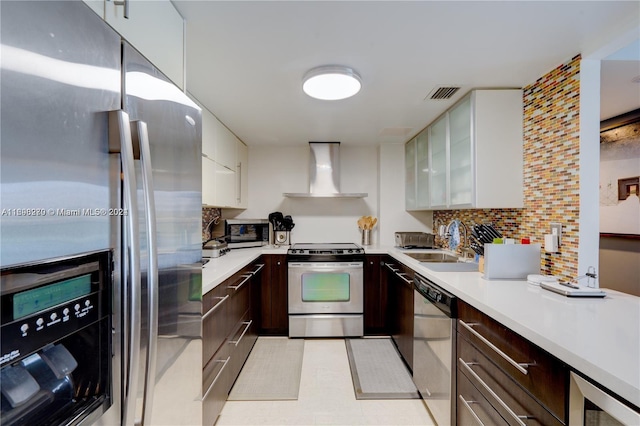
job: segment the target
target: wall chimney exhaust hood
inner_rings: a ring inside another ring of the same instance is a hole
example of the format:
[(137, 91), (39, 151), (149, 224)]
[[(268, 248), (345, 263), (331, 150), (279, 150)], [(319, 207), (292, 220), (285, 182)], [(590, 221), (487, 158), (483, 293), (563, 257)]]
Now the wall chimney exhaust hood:
[(340, 142), (309, 142), (310, 151), (309, 174), (309, 193), (283, 193), (283, 196), (291, 198), (360, 198), (367, 197), (368, 193), (344, 193), (340, 192)]

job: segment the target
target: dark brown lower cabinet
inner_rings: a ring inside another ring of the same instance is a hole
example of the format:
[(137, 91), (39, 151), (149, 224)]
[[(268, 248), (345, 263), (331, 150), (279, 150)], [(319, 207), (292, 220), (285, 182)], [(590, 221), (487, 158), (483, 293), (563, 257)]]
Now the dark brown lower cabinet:
[(389, 330), (393, 340), (406, 363), (411, 370), (413, 369), (413, 343), (414, 299), (413, 281), (414, 271), (400, 263), (388, 258), (385, 262), (385, 272), (387, 276), (388, 296), (389, 304), (388, 306)]
[(259, 292), (264, 263), (259, 259), (210, 291), (203, 296), (203, 391), (203, 425), (214, 424), (227, 399), (228, 394), (248, 356), (257, 338), (258, 324), (259, 318), (255, 316), (258, 311), (253, 305), (253, 292)]
[(274, 254), (264, 254), (262, 258), (264, 265), (263, 276), (261, 288), (261, 308), (260, 335), (288, 336), (288, 309), (287, 266), (286, 255)]
[(364, 265), (364, 336), (388, 335), (387, 318), (388, 293), (387, 286), (387, 276), (383, 261), (385, 256), (381, 255), (366, 255)]
[[(466, 303), (459, 301), (458, 307), (457, 342), (457, 377), (458, 393), (457, 408), (459, 425), (474, 424), (465, 422), (467, 418), (460, 418), (461, 413), (469, 412), (468, 404), (463, 401), (483, 401), (477, 409), (475, 413), (484, 413), (492, 418), (494, 411), (508, 424), (523, 425), (547, 425), (558, 426), (568, 424), (568, 395), (569, 373), (568, 366), (531, 342)], [(487, 403), (492, 407), (493, 411), (485, 407)], [(475, 396), (467, 394), (475, 392)]]

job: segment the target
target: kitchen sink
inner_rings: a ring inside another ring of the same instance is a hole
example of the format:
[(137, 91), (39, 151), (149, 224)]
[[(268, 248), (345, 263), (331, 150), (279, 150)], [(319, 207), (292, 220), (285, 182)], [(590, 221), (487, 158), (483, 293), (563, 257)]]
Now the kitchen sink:
[(459, 260), (457, 256), (451, 255), (446, 253), (438, 252), (405, 253), (406, 255), (421, 262), (436, 263), (457, 263)]
[(479, 272), (478, 264), (474, 262), (421, 262), (422, 266), (426, 268), (435, 272)]

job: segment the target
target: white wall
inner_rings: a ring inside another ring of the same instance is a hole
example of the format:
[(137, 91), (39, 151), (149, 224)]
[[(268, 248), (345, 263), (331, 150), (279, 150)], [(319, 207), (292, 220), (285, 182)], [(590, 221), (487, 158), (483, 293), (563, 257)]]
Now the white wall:
[(386, 144), (380, 146), (380, 163), (379, 167), (380, 193), (380, 204), (379, 208), (380, 214), (380, 245), (394, 245), (395, 231), (411, 231), (432, 232), (433, 215), (431, 211), (425, 212), (409, 212), (405, 211), (404, 173), (405, 169), (404, 162), (404, 144)]
[(394, 245), (394, 231), (431, 231), (431, 212), (420, 213), (415, 216), (404, 211), (404, 145), (374, 146), (341, 146), (341, 192), (367, 192), (369, 197), (356, 199), (330, 198), (284, 198), (283, 192), (309, 192), (309, 148), (307, 144), (298, 146), (249, 146), (249, 177), (248, 208), (239, 214), (237, 218), (267, 218), (269, 213), (279, 211), (286, 215), (291, 215), (296, 225), (291, 234), (292, 243), (309, 242), (362, 242), (356, 219), (364, 215), (376, 216), (379, 220), (372, 234), (372, 244)]

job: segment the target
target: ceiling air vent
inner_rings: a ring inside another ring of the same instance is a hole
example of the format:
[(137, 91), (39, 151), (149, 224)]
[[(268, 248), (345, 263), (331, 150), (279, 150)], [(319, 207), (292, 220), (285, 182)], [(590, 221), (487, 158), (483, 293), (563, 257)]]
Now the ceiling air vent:
[(425, 99), (438, 100), (443, 100), (450, 99), (461, 87), (445, 87), (441, 86), (435, 88), (429, 93)]

